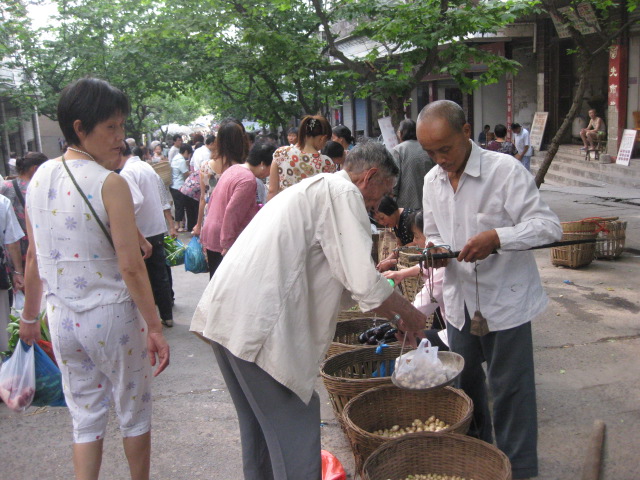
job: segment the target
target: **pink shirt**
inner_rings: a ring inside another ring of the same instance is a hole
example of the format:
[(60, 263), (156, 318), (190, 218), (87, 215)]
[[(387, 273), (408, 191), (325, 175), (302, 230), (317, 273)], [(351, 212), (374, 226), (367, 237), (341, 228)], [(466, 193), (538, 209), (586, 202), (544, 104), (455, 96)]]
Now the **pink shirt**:
[(255, 176), (249, 169), (242, 165), (233, 165), (223, 173), (210, 196), (208, 210), (201, 233), (201, 243), (210, 251), (220, 252), (224, 249), (229, 249), (243, 230), (259, 210), (256, 201), (257, 184)]

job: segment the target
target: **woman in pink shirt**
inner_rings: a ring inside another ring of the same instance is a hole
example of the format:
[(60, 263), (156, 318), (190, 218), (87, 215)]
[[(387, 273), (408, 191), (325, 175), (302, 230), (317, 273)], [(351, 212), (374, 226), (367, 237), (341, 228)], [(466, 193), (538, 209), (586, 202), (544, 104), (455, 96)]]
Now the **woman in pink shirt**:
[(259, 158), (267, 158), (266, 162), (252, 161), (254, 150), (259, 150), (262, 145), (256, 145), (251, 153), (249, 162), (245, 163), (248, 142), (243, 126), (230, 122), (220, 128), (216, 139), (217, 149), (216, 167), (222, 174), (210, 196), (208, 209), (201, 232), (201, 242), (206, 249), (210, 276), (213, 276), (223, 257), (243, 230), (258, 211), (256, 178), (268, 177), (271, 160), (271, 155), (264, 155)]

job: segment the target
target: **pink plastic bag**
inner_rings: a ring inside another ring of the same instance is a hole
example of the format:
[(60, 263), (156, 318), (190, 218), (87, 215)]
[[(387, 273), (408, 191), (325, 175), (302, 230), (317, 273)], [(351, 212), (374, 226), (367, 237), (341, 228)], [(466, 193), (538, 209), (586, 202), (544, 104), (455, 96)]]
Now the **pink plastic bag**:
[(325, 450), (321, 450), (322, 466), (322, 480), (346, 480), (346, 474), (344, 469), (340, 462), (334, 455), (329, 452)]

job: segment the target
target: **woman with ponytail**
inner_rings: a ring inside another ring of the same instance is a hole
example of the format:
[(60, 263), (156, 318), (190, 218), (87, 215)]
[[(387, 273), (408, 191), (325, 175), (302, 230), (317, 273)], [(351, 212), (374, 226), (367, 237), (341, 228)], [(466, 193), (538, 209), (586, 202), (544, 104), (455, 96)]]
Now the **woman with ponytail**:
[(305, 116), (299, 127), (297, 144), (279, 148), (274, 153), (269, 176), (269, 192), (267, 200), (271, 199), (281, 191), (297, 183), (306, 178), (311, 177), (319, 173), (332, 173), (336, 171), (336, 165), (330, 158), (320, 153), (331, 135), (331, 128), (329, 122), (322, 116)]

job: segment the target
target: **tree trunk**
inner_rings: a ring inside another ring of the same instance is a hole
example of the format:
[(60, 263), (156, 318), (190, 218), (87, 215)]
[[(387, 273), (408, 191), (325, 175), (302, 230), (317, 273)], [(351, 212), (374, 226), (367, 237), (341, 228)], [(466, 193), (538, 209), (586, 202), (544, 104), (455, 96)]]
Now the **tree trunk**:
[(391, 122), (395, 130), (397, 130), (401, 121), (405, 119), (406, 112), (405, 111), (405, 98), (397, 95), (393, 95), (386, 99), (386, 103), (390, 110)]
[(559, 148), (561, 140), (566, 132), (570, 127), (575, 117), (582, 102), (587, 83), (587, 74), (591, 67), (592, 61), (592, 57), (582, 54), (578, 56), (581, 64), (579, 71), (579, 83), (573, 98), (572, 106), (567, 114), (552, 140), (544, 159), (536, 175), (535, 181), (538, 188), (544, 183), (544, 178)]

